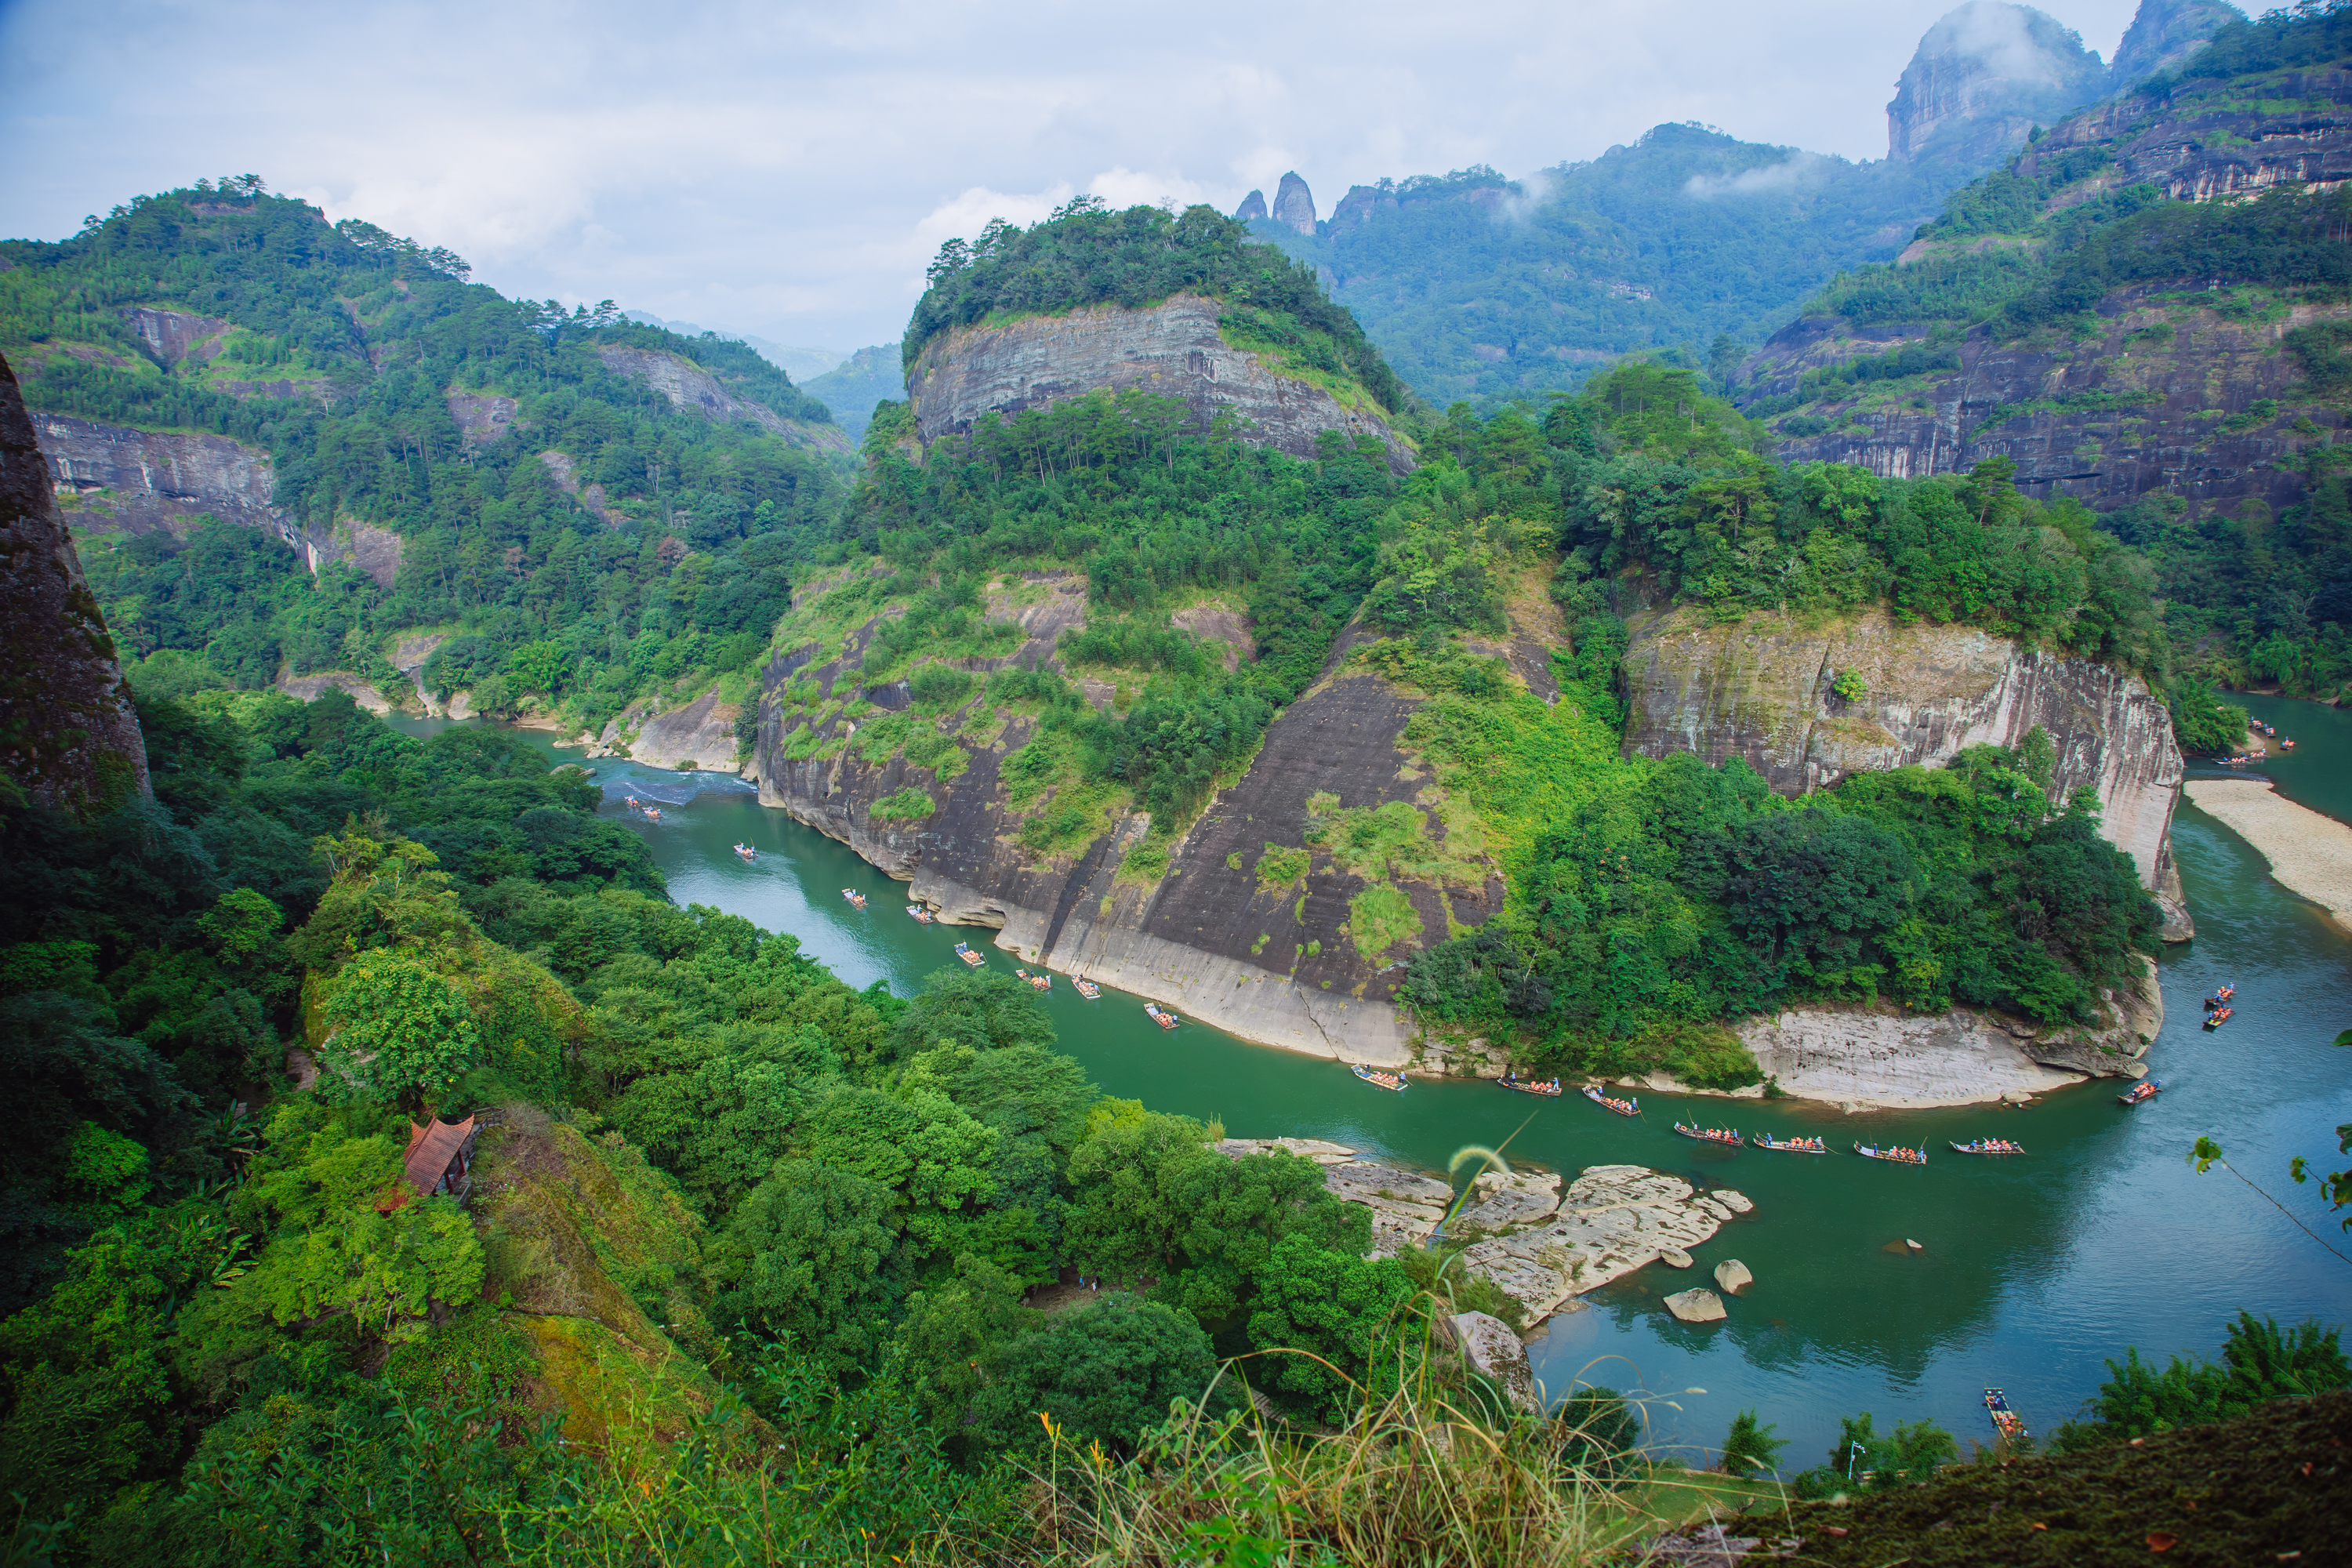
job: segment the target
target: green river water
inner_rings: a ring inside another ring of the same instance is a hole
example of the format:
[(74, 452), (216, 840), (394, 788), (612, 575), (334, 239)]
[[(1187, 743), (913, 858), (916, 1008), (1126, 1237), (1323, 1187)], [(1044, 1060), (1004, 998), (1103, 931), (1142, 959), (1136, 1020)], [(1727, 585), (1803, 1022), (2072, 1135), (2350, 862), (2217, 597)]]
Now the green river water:
[[(2288, 1158), (2334, 1154), (2333, 1127), (2352, 1119), (2352, 1053), (2328, 1044), (2352, 1019), (2352, 940), (2270, 879), (2259, 854), (2183, 800), (2174, 843), (2199, 935), (2162, 955), (2168, 1021), (2147, 1060), (2165, 1091), (2133, 1110), (2117, 1106), (2113, 1081), (2064, 1089), (2032, 1106), (1853, 1115), (1792, 1101), (1703, 1102), (1699, 1114), (1751, 1131), (1821, 1133), (1838, 1152), (1823, 1157), (1701, 1147), (1670, 1131), (1682, 1100), (1644, 1093), (1642, 1120), (1622, 1121), (1578, 1098), (1542, 1102), (1482, 1083), (1418, 1081), (1402, 1096), (1367, 1088), (1335, 1063), (1244, 1043), (1194, 1023), (1166, 1034), (1144, 1018), (1141, 999), (1111, 991), (1090, 1005), (1059, 977), (1047, 1004), (1065, 1049), (1108, 1091), (1165, 1110), (1222, 1120), (1230, 1135), (1325, 1137), (1435, 1171), (1463, 1144), (1510, 1142), (1513, 1159), (1565, 1172), (1597, 1163), (1634, 1163), (1746, 1193), (1757, 1205), (1704, 1246), (1690, 1274), (1653, 1266), (1552, 1321), (1529, 1344), (1538, 1376), (1557, 1396), (1580, 1381), (1649, 1392), (1653, 1440), (1713, 1447), (1742, 1407), (1777, 1423), (1796, 1467), (1820, 1462), (1843, 1415), (1867, 1408), (1882, 1422), (1930, 1415), (1966, 1439), (1990, 1439), (1980, 1392), (1997, 1384), (2038, 1433), (2074, 1415), (2128, 1343), (2147, 1353), (2215, 1352), (2234, 1311), (2352, 1320), (2352, 1269), (2223, 1170), (2196, 1175), (2184, 1156), (2207, 1133), (2320, 1233), (2352, 1252), (2311, 1194), (2285, 1181)], [(904, 914), (904, 889), (846, 848), (758, 802), (741, 782), (609, 760), (585, 763), (605, 789), (607, 809), (645, 834), (677, 901), (710, 904), (795, 936), (847, 983), (910, 992), (966, 939), (1009, 971), (986, 931), (919, 925)], [(2272, 771), (2284, 794), (2352, 821), (2352, 717), (2312, 704), (2255, 698), (2247, 704), (2299, 742)], [(1757, 1277), (1720, 1324), (1682, 1325), (1659, 1302), (1734, 1257)], [(1932, 1152), (1925, 1169), (1862, 1161), (1845, 1152), (1855, 1140), (1904, 1142)], [(1998, 1161), (1949, 1154), (1945, 1143), (1981, 1133), (2021, 1142), (2031, 1155)], [(2201, 1031), (2199, 997), (2229, 981), (2239, 985), (2234, 1021), (2216, 1034)], [(625, 811), (622, 793), (662, 803), (659, 825)], [(869, 895), (862, 913), (840, 898), (845, 886)], [(730, 852), (738, 839), (761, 851), (753, 864)]]

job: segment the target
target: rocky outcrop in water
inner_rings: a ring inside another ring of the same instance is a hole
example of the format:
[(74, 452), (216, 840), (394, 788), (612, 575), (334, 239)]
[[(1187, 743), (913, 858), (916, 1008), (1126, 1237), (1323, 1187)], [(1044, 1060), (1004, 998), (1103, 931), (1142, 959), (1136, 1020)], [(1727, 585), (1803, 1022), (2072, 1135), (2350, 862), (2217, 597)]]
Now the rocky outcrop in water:
[[(1882, 608), (1820, 624), (1769, 611), (1723, 626), (1696, 609), (1635, 615), (1623, 667), (1630, 711), (1624, 739), (1629, 754), (1696, 753), (1712, 764), (1740, 756), (1786, 795), (1811, 793), (1855, 773), (1943, 763), (1971, 744), (2019, 746), (2038, 725), (2056, 745), (2049, 791), (2055, 801), (2085, 784), (2099, 793), (2103, 835), (2133, 858), (2145, 886), (2156, 887), (2183, 766), (2166, 707), (2140, 677), (2079, 658), (2051, 654), (1970, 626), (1896, 626)], [(1832, 683), (1849, 670), (1862, 677), (1867, 690), (1852, 701), (1836, 696)]]
[(1413, 464), (1412, 450), (1369, 400), (1349, 405), (1304, 377), (1283, 374), (1265, 355), (1227, 344), (1219, 332), (1222, 307), (1212, 298), (1182, 294), (1140, 310), (1107, 305), (1025, 319), (1002, 326), (963, 326), (941, 333), (925, 346), (907, 378), (918, 428), (925, 445), (971, 426), (992, 412), (1008, 416), (1099, 390), (1135, 388), (1182, 399), (1203, 426), (1228, 408), (1244, 423), (1244, 437), (1300, 457), (1312, 456), (1323, 431), (1374, 436), (1388, 449), (1392, 468), (1406, 472)]
[(721, 702), (715, 687), (678, 708), (656, 711), (649, 703), (636, 703), (609, 723), (596, 740), (597, 754), (625, 754), (635, 761), (656, 768), (736, 772), (740, 752), (735, 723), (743, 710), (737, 705)]
[(1868, 1108), (1960, 1105), (2031, 1097), (2092, 1077), (2144, 1077), (2143, 1058), (2163, 1024), (2161, 990), (2150, 963), (2137, 990), (2104, 995), (2105, 1020), (2093, 1027), (2046, 1026), (1958, 1008), (1944, 1015), (1916, 1015), (1887, 1009), (1811, 1007), (1790, 1009), (1742, 1024), (1737, 1031), (1768, 1076), (1795, 1098)]
[(58, 508), (49, 474), (13, 369), (0, 357), (0, 760), (16, 789), (33, 803), (76, 812), (99, 808), (150, 787), (143, 740), (115, 649)]
[[(1734, 1216), (1753, 1212), (1754, 1203), (1734, 1191), (1700, 1192), (1689, 1182), (1638, 1165), (1588, 1166), (1567, 1184), (1557, 1172), (1488, 1172), (1473, 1182), (1469, 1196), (1484, 1200), (1465, 1206), (1446, 1227), (1450, 1239), (1473, 1241), (1459, 1256), (1473, 1273), (1490, 1280), (1524, 1307), (1531, 1328), (1580, 1296), (1710, 1238)], [(1436, 1177), (1365, 1158), (1348, 1144), (1305, 1139), (1226, 1139), (1213, 1147), (1231, 1157), (1279, 1151), (1313, 1160), (1323, 1167), (1327, 1190), (1372, 1211), (1376, 1256), (1427, 1243), (1454, 1196), (1450, 1184)]]
[(1942, 17), (1924, 37), (1898, 81), (1895, 98), (1887, 107), (1890, 158), (1907, 161), (1945, 160), (1981, 167), (2023, 142), (2032, 126), (2051, 123), (2105, 89), (2107, 77), (2097, 55), (2084, 48), (2079, 36), (2040, 10), (1994, 0), (1971, 0)]

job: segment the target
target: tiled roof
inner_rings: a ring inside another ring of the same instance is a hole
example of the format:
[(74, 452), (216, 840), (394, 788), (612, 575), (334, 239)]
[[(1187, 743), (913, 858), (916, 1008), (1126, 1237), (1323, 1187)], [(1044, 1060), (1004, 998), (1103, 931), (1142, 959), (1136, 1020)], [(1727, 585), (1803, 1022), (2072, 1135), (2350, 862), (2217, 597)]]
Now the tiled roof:
[(412, 1134), (404, 1163), (404, 1178), (419, 1195), (430, 1194), (474, 1129), (475, 1120), (471, 1115), (460, 1123), (445, 1123), (436, 1121), (421, 1126), (412, 1123)]

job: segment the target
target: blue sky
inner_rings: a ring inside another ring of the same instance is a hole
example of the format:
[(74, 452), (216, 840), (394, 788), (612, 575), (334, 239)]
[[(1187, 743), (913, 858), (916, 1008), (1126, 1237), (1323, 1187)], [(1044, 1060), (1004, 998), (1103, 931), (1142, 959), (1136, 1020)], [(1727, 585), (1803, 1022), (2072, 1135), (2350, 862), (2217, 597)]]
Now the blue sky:
[[(937, 243), (999, 215), (1026, 221), (1079, 189), (1126, 200), (1209, 200), (1223, 209), (1296, 166), (1326, 213), (1351, 183), (1487, 163), (1511, 174), (1596, 154), (1660, 121), (1698, 120), (1741, 136), (1859, 159), (1884, 155), (1885, 103), (1918, 38), (1950, 0), (1686, 0), (1683, 3), (1295, 4), (977, 5), (916, 0), (863, 5), (403, 3), (344, 5), (262, 0), (0, 0), (0, 235), (54, 239), (131, 194), (249, 171), (278, 189), (468, 256), (479, 279), (518, 295), (597, 300), (790, 342), (846, 348), (896, 339)], [(2044, 5), (2110, 58), (2135, 0)]]

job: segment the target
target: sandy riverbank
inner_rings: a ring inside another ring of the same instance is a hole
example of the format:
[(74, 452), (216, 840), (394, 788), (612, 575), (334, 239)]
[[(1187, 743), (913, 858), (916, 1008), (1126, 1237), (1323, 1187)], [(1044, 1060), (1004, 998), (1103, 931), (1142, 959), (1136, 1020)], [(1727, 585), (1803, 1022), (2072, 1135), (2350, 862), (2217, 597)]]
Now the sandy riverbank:
[(2293, 891), (2326, 910), (2336, 922), (2352, 930), (2352, 827), (2277, 795), (2269, 780), (2251, 779), (2194, 779), (2183, 786), (2191, 802), (2252, 844), (2269, 863), (2275, 879)]

